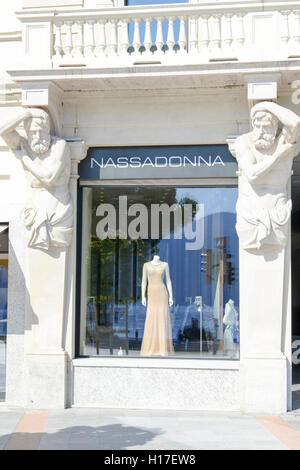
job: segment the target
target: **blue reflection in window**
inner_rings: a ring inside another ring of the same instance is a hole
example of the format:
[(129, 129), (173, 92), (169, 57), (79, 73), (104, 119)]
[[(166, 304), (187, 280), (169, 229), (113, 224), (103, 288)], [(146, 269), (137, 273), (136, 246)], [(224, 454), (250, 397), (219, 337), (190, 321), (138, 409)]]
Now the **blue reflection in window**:
[[(187, 0), (127, 0), (127, 6), (153, 5), (174, 4), (187, 3)], [(153, 20), (151, 23), (151, 32), (152, 44), (155, 45), (155, 40), (157, 33), (157, 21)], [(177, 18), (174, 23), (174, 36), (175, 44), (178, 44), (179, 31), (180, 27), (180, 22)], [(164, 20), (162, 23), (162, 27), (163, 39), (165, 45), (167, 41), (168, 31), (168, 21)], [(134, 33), (134, 25), (132, 21), (128, 26), (129, 39), (130, 49), (132, 46), (133, 39)], [(141, 21), (139, 26), (141, 43), (142, 44), (144, 43), (145, 31), (145, 22)], [(187, 23), (185, 21), (186, 35), (188, 35), (187, 27)]]
[[(141, 285), (143, 264), (152, 259), (155, 254), (163, 261), (167, 261), (169, 265), (173, 291), (174, 303), (170, 310), (172, 329), (172, 340), (176, 354), (228, 357), (238, 358), (239, 327), (238, 239), (235, 228), (236, 218), (235, 208), (238, 192), (237, 187), (187, 187), (183, 188), (161, 187), (137, 187), (133, 189), (124, 188), (92, 188), (91, 249), (86, 308), (86, 351), (90, 354), (115, 354), (118, 350), (128, 354), (132, 353), (139, 354), (144, 331), (146, 309), (141, 303)], [(175, 227), (168, 238), (151, 239), (151, 237), (141, 240), (98, 240), (96, 234), (96, 209), (100, 203), (107, 202), (114, 204), (117, 210), (119, 196), (128, 196), (128, 206), (138, 202), (146, 205), (149, 211), (153, 203), (182, 204), (202, 205), (204, 209), (203, 220), (203, 238), (200, 249), (187, 249), (187, 240), (184, 235), (186, 226), (182, 228), (183, 239), (174, 238)]]
[(8, 271), (7, 266), (4, 264), (0, 264), (0, 337), (6, 337), (7, 331), (7, 298), (8, 276)]

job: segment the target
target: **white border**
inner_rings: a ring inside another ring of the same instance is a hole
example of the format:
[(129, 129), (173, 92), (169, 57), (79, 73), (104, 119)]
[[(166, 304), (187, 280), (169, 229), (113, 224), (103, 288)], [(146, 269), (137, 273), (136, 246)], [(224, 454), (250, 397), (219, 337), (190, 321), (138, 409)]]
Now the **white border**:
[(202, 359), (184, 358), (177, 359), (170, 357), (164, 358), (160, 358), (124, 357), (121, 358), (117, 357), (88, 357), (86, 358), (78, 358), (72, 360), (73, 367), (90, 367), (113, 368), (132, 368), (155, 369), (193, 369), (200, 370), (198, 369), (213, 370), (240, 370), (240, 360), (234, 360)]
[[(80, 357), (72, 360), (73, 367), (90, 367), (113, 368), (175, 369), (214, 370), (240, 370), (240, 354), (239, 358), (230, 360), (226, 359), (204, 359), (203, 357), (195, 358), (175, 358), (171, 356), (159, 358), (131, 357), (113, 357), (109, 356), (101, 357)], [(154, 179), (112, 180), (80, 180), (81, 187), (96, 186), (134, 186), (138, 185), (147, 186), (180, 186), (184, 187), (197, 185), (202, 187), (209, 186), (238, 186), (238, 178), (233, 178), (189, 179)], [(78, 325), (79, 329), (82, 326)]]

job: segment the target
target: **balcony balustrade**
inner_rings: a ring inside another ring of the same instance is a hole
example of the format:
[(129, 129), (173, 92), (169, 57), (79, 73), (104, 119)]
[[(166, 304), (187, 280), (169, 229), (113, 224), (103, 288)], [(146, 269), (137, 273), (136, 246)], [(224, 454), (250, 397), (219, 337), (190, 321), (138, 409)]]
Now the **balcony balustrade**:
[(254, 61), (283, 60), (300, 57), (300, 11), (299, 0), (293, 1), (267, 0), (263, 2), (254, 0), (242, 1), (233, 0), (216, 2), (199, 0), (198, 3), (112, 8), (93, 10), (78, 9), (70, 10), (24, 10), (16, 14), (23, 24), (24, 55), (27, 64), (36, 65), (37, 59), (48, 68), (79, 66), (99, 68), (129, 66), (143, 64), (200, 64), (221, 61)]

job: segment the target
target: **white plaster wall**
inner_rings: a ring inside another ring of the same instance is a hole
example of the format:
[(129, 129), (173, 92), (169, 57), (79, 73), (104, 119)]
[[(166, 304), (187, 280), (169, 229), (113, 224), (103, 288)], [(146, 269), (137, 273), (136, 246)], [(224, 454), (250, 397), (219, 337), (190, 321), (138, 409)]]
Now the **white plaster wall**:
[[(8, 222), (14, 220), (19, 220), (19, 214), (24, 204), (25, 198), (27, 193), (28, 187), (24, 177), (23, 169), (21, 164), (10, 152), (1, 138), (0, 141), (0, 222)], [(17, 108), (13, 107), (0, 107), (0, 122), (9, 119), (10, 116), (18, 112)]]
[(11, 0), (7, 1), (2, 1), (0, 9), (1, 12), (0, 17), (0, 29), (1, 33), (5, 32), (21, 30), (20, 24), (14, 13), (21, 10), (22, 4), (22, 0)]
[[(20, 219), (19, 215), (24, 203), (27, 191), (27, 186), (24, 177), (24, 173), (21, 164), (8, 150), (5, 146), (4, 142), (0, 140), (0, 222), (9, 222), (9, 255), (8, 310), (7, 339), (7, 354), (6, 369), (7, 373), (6, 384), (6, 402), (15, 405), (24, 406), (24, 391), (23, 387), (24, 371), (24, 344), (25, 310), (26, 291), (25, 278), (25, 261), (26, 231), (24, 226)], [(0, 122), (7, 119), (10, 114), (18, 110), (14, 107), (0, 107)]]
[(221, 88), (202, 90), (184, 90), (140, 91), (125, 90), (112, 93), (82, 92), (79, 99), (74, 97), (73, 93), (66, 93), (63, 110), (63, 135), (67, 137), (82, 137), (89, 146), (134, 145), (151, 145), (200, 144), (225, 143), (228, 135), (235, 135), (248, 131), (248, 107), (245, 89), (229, 90)]
[[(7, 120), (18, 112), (18, 108), (21, 96), (17, 86), (12, 81), (6, 72), (10, 68), (18, 63), (22, 51), (21, 36), (16, 40), (8, 39), (6, 33), (21, 33), (21, 24), (15, 15), (15, 11), (20, 10), (21, 6), (22, 0), (11, 0), (8, 2), (1, 2), (0, 11), (0, 55), (1, 59), (0, 68), (0, 123)], [(0, 221), (18, 220), (18, 212), (24, 201), (24, 193), (26, 186), (22, 172), (21, 164), (10, 154), (4, 141), (0, 137)]]
[[(0, 222), (9, 222), (9, 272), (8, 295), (8, 321), (7, 356), (6, 402), (16, 405), (24, 406), (24, 339), (25, 317), (25, 298), (26, 294), (25, 279), (25, 256), (26, 234), (24, 226), (20, 220), (19, 213), (23, 206), (27, 191), (27, 187), (21, 163), (10, 153), (4, 141), (0, 137)], [(13, 12), (21, 9), (21, 0), (11, 0), (7, 2), (1, 2), (0, 13), (0, 55), (1, 59), (0, 68), (0, 123), (4, 122), (17, 113), (19, 109), (21, 96), (18, 88), (11, 80), (5, 71), (15, 66), (19, 62), (22, 50), (21, 35), (21, 25)]]
[(7, 356), (6, 399), (7, 403), (15, 405), (24, 406), (25, 402), (24, 373), (24, 341), (25, 319), (26, 290), (25, 279), (25, 250), (26, 238), (25, 229), (23, 223), (19, 221), (11, 221), (9, 225), (9, 245), (8, 286), (8, 312), (7, 335)]
[[(239, 371), (233, 368), (225, 370), (219, 369), (210, 369), (208, 365), (204, 368), (183, 368), (169, 367), (164, 359), (161, 367), (150, 367), (146, 365), (121, 367), (109, 367), (109, 359), (106, 366), (95, 366), (97, 360), (93, 360), (94, 366), (87, 366), (74, 365), (74, 393), (73, 406), (80, 406), (108, 408), (191, 410), (240, 410), (240, 404)], [(78, 360), (79, 364), (84, 360)]]

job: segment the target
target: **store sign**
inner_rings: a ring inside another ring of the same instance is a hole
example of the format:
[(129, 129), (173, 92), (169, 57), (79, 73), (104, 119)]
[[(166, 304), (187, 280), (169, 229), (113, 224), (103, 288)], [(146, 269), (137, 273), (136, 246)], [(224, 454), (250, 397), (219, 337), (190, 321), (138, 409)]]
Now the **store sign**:
[(86, 180), (160, 178), (223, 178), (236, 177), (237, 165), (235, 160), (230, 153), (227, 145), (192, 145), (190, 146), (118, 147), (108, 148), (98, 147), (90, 148), (86, 159), (80, 164), (79, 171), (81, 179)]

